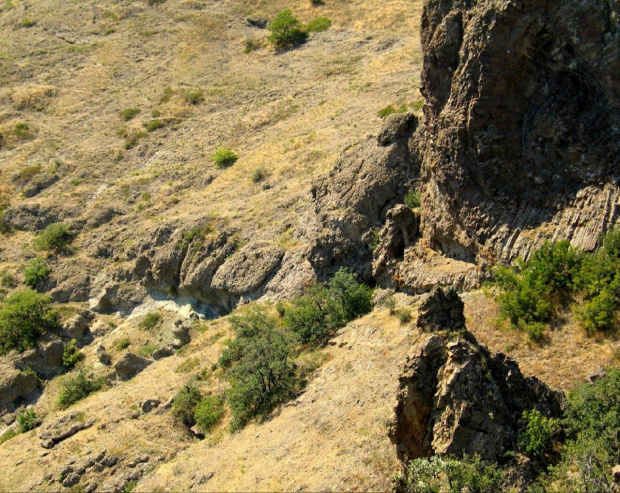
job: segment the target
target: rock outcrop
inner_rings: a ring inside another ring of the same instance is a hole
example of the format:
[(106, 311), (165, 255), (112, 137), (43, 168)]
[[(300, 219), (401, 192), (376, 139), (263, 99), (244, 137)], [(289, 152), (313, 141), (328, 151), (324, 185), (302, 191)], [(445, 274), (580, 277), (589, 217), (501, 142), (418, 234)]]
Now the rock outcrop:
[(599, 234), (617, 224), (620, 211), (620, 148), (620, 2), (607, 0), (568, 0), (560, 2), (552, 0), (429, 0), (425, 6), (421, 30), (424, 53), (422, 92), (426, 99), (423, 143), (425, 152), (422, 169), (424, 186), (421, 228), (425, 245), (455, 259), (482, 264), (526, 256), (545, 240), (567, 239), (582, 249), (594, 249)]
[(464, 331), (463, 304), (454, 290), (435, 289), (423, 303), (418, 324), (433, 333), (423, 337), (412, 349), (400, 378), (400, 388), (395, 409), (395, 421), (389, 433), (391, 439), (396, 445), (399, 458), (404, 461), (436, 454), (479, 454), (483, 459), (496, 460), (515, 448), (522, 414), (527, 410), (537, 409), (549, 416), (560, 416), (563, 394), (551, 390), (536, 378), (523, 376), (515, 362), (502, 353), (492, 354), (477, 342), (473, 335)]
[[(305, 237), (311, 240), (307, 257), (319, 279), (324, 279), (332, 275), (341, 266), (352, 267), (365, 281), (372, 279), (372, 269), (374, 237), (385, 221), (388, 213), (417, 182), (419, 175), (419, 157), (417, 147), (410, 141), (418, 126), (418, 120), (411, 114), (397, 114), (388, 118), (377, 139), (370, 137), (365, 141), (344, 151), (335, 169), (325, 178), (315, 182), (311, 191), (314, 208), (306, 224), (301, 224)], [(413, 242), (415, 219), (411, 218), (411, 229), (407, 235)], [(403, 240), (396, 240), (388, 232), (392, 244)], [(400, 245), (395, 245), (396, 250), (400, 250)], [(387, 262), (387, 257), (378, 263)], [(397, 251), (391, 255), (398, 255)]]

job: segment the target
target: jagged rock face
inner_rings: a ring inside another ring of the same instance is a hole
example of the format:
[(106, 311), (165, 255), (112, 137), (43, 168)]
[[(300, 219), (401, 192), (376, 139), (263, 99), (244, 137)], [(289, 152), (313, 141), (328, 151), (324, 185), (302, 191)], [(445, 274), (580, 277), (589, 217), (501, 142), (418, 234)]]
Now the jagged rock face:
[(436, 454), (479, 454), (483, 459), (496, 460), (515, 448), (521, 416), (525, 410), (538, 409), (548, 416), (560, 416), (562, 395), (551, 390), (536, 378), (525, 378), (514, 361), (500, 352), (492, 356), (485, 347), (479, 345), (472, 334), (465, 333), (458, 336), (452, 331), (456, 328), (464, 328), (462, 306), (455, 291), (440, 289), (427, 298), (422, 316), (427, 321), (422, 324), (442, 333), (428, 335), (413, 347), (400, 378), (400, 388), (395, 409), (395, 421), (389, 433), (391, 441), (396, 444), (399, 458), (404, 461)]
[[(311, 193), (314, 207), (304, 235), (312, 241), (307, 257), (319, 279), (327, 279), (341, 266), (351, 267), (366, 281), (372, 279), (372, 253), (373, 233), (378, 231), (390, 209), (400, 201), (409, 188), (419, 177), (420, 161), (417, 147), (410, 145), (410, 139), (418, 127), (417, 119), (411, 113), (388, 117), (377, 138), (372, 138), (344, 151), (337, 165), (329, 176), (314, 183)], [(413, 238), (418, 233), (412, 231), (408, 234)], [(416, 223), (412, 219), (410, 227)]]
[(620, 3), (616, 0), (562, 0), (429, 0), (425, 6), (422, 24), (422, 41), (425, 54), (422, 91), (425, 97), (425, 155), (422, 174), (426, 183), (422, 229), (425, 243), (452, 257), (464, 260), (503, 260), (525, 254), (546, 239), (568, 238), (578, 247), (593, 249), (598, 235), (617, 222), (620, 209), (617, 182), (620, 172)]

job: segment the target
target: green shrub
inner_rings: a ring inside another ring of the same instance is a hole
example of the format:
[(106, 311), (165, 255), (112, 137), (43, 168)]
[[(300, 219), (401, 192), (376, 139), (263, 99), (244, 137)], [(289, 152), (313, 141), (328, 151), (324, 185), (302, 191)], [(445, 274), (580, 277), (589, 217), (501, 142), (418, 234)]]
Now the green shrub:
[(28, 124), (21, 122), (20, 123), (16, 123), (13, 128), (13, 133), (17, 138), (22, 139), (28, 139), (32, 137), (32, 132)]
[(245, 39), (244, 44), (244, 53), (248, 54), (254, 51), (258, 50), (262, 47), (263, 43), (259, 40), (253, 37), (249, 37)]
[(199, 390), (191, 384), (185, 386), (178, 392), (174, 398), (172, 406), (172, 415), (180, 422), (187, 427), (190, 428), (196, 423), (194, 415), (197, 405), (202, 401), (203, 397)]
[(309, 21), (306, 26), (306, 30), (309, 32), (322, 32), (327, 30), (332, 26), (332, 22), (329, 18), (325, 17), (318, 17)]
[(146, 358), (150, 358), (156, 350), (160, 349), (157, 345), (153, 344), (146, 344), (138, 349), (137, 352), (138, 355)]
[(135, 133), (130, 137), (126, 140), (124, 146), (126, 150), (129, 150), (133, 148), (138, 144), (139, 140), (147, 136), (148, 136), (148, 134), (144, 132), (140, 131), (140, 132)]
[(577, 318), (582, 322), (583, 326), (590, 335), (597, 331), (604, 331), (609, 329), (615, 324), (615, 314), (617, 309), (618, 303), (617, 297), (611, 293), (610, 289), (604, 289), (581, 306), (576, 307)]
[(69, 369), (73, 368), (78, 363), (84, 359), (84, 354), (77, 350), (76, 346), (77, 342), (76, 338), (72, 340), (64, 345), (63, 352), (63, 366)]
[(404, 197), (404, 201), (405, 205), (411, 208), (416, 208), (421, 207), (421, 196), (420, 192), (417, 192), (412, 190), (406, 193)]
[(21, 23), (22, 27), (26, 28), (30, 28), (36, 25), (36, 21), (29, 17), (27, 17), (23, 19)]
[(163, 122), (157, 119), (153, 119), (153, 120), (143, 123), (145, 128), (149, 133), (161, 128), (165, 126)]
[(12, 273), (4, 271), (0, 275), (0, 286), (5, 287), (11, 289), (17, 287), (18, 283), (17, 279)]
[(35, 241), (35, 247), (44, 250), (52, 250), (56, 252), (64, 252), (73, 241), (75, 237), (69, 225), (61, 222), (57, 222), (49, 225), (39, 234)]
[(131, 345), (131, 342), (129, 338), (126, 337), (119, 339), (115, 346), (117, 351), (122, 351), (127, 348)]
[(197, 105), (202, 102), (204, 101), (204, 95), (202, 91), (200, 90), (196, 90), (192, 91), (186, 91), (184, 95), (184, 98), (187, 103), (193, 105)]
[(291, 305), (283, 317), (284, 325), (290, 330), (299, 336), (302, 342), (323, 343), (338, 329), (350, 321), (371, 311), (372, 307), (372, 289), (366, 285), (358, 283), (352, 271), (342, 267), (325, 286), (314, 286), (305, 295), (292, 300)]
[(408, 324), (412, 319), (411, 311), (409, 309), (405, 308), (400, 308), (394, 312), (401, 324)]
[(33, 429), (40, 425), (40, 421), (35, 411), (31, 409), (28, 409), (21, 414), (17, 416), (18, 428), (18, 433), (24, 433)]
[(149, 313), (139, 322), (138, 327), (143, 330), (151, 331), (155, 329), (161, 320), (161, 315), (158, 311), (154, 311)]
[(467, 456), (459, 460), (448, 457), (432, 456), (434, 457), (416, 459), (407, 464), (404, 472), (396, 475), (394, 479), (394, 488), (405, 493), (438, 493), (442, 492), (459, 493), (465, 492), (474, 493), (494, 493), (502, 490), (502, 473), (496, 464), (486, 464), (477, 456)]
[(137, 115), (141, 113), (141, 109), (133, 107), (131, 108), (127, 108), (121, 111), (120, 114), (121, 118), (125, 121), (129, 121), (136, 117)]
[(553, 450), (553, 442), (554, 436), (559, 432), (559, 424), (557, 420), (546, 417), (536, 409), (532, 411), (526, 411), (522, 414), (525, 425), (519, 436), (519, 448), (522, 452), (533, 460), (540, 461)]
[(233, 165), (238, 159), (238, 156), (232, 150), (225, 148), (220, 148), (213, 154), (212, 158), (215, 163), (217, 168), (220, 169), (226, 168)]
[(252, 181), (252, 182), (257, 183), (261, 181), (265, 178), (267, 174), (266, 170), (262, 167), (258, 167), (260, 168), (255, 168), (252, 172), (250, 177)]
[(194, 420), (201, 430), (205, 433), (209, 432), (213, 427), (219, 423), (223, 416), (224, 412), (224, 400), (221, 396), (215, 395), (209, 395), (200, 401), (196, 406), (194, 412)]
[(397, 112), (396, 108), (393, 108), (395, 107), (391, 104), (387, 106), (378, 111), (377, 115), (381, 118), (385, 118), (388, 116)]
[(15, 429), (9, 428), (1, 435), (0, 436), (0, 444), (2, 444), (13, 438), (19, 434), (14, 430)]
[(231, 329), (236, 333), (236, 339), (228, 343), (227, 347), (222, 353), (219, 363), (225, 370), (230, 386), (227, 395), (233, 417), (231, 425), (232, 429), (237, 429), (243, 426), (254, 417), (265, 417), (275, 406), (288, 400), (294, 395), (298, 384), (295, 364), (292, 358), (292, 342), (285, 333), (278, 329), (276, 319), (265, 314), (262, 309), (255, 307), (242, 314), (230, 317)]
[(545, 333), (546, 327), (544, 323), (538, 322), (534, 322), (527, 324), (519, 324), (523, 329), (527, 335), (529, 340), (535, 343), (541, 343), (545, 338)]
[(31, 260), (30, 260), (24, 270), (24, 283), (33, 289), (35, 289), (47, 280), (52, 270), (41, 257), (37, 257)]
[(10, 350), (15, 349), (20, 352), (35, 346), (40, 337), (46, 332), (60, 329), (59, 317), (51, 308), (51, 300), (49, 296), (28, 289), (16, 293), (6, 298), (0, 307), (0, 354), (5, 354)]
[(304, 43), (308, 35), (302, 30), (300, 21), (294, 17), (290, 9), (285, 9), (277, 14), (273, 21), (269, 24), (268, 28), (271, 32), (267, 39), (272, 43), (276, 49), (280, 49), (297, 46)]
[(91, 394), (101, 389), (105, 382), (105, 377), (96, 378), (91, 375), (87, 375), (84, 370), (80, 370), (75, 376), (66, 376), (60, 383), (60, 389), (57, 403), (60, 408), (64, 409), (81, 400), (87, 397)]

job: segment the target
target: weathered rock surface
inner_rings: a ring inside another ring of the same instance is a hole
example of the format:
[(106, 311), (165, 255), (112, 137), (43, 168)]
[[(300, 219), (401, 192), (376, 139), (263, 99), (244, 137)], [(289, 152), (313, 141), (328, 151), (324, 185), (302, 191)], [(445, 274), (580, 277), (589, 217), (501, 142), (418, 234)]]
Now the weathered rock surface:
[(372, 252), (370, 246), (373, 241), (373, 232), (380, 228), (389, 210), (399, 202), (419, 176), (419, 160), (417, 149), (409, 145), (409, 139), (417, 127), (417, 121), (413, 115), (399, 115), (388, 120), (378, 140), (370, 137), (365, 141), (343, 152), (337, 165), (328, 177), (315, 182), (311, 191), (314, 207), (311, 220), (304, 219), (305, 236), (312, 241), (307, 257), (319, 278), (329, 277), (341, 266), (352, 267), (365, 281), (372, 278)]
[(39, 435), (42, 447), (49, 449), (53, 448), (57, 444), (81, 431), (91, 427), (96, 420), (85, 420), (82, 413), (73, 411), (57, 419), (43, 424), (40, 430)]
[(439, 454), (479, 454), (483, 459), (495, 460), (515, 447), (522, 413), (535, 408), (550, 416), (558, 416), (561, 412), (562, 394), (551, 390), (536, 378), (525, 378), (514, 361), (502, 353), (492, 354), (484, 347), (478, 344), (471, 333), (453, 332), (464, 328), (463, 306), (454, 290), (435, 289), (422, 304), (419, 325), (442, 334), (427, 335), (413, 347), (401, 375), (395, 422), (389, 433), (401, 460), (407, 461), (415, 458)]
[(619, 173), (620, 105), (620, 3), (612, 1), (499, 0), (430, 0), (425, 6), (422, 23), (424, 62), (422, 91), (426, 99), (423, 172), (424, 180), (422, 231), (425, 244), (455, 259), (485, 263), (526, 255), (545, 240), (567, 239), (579, 248), (592, 249), (600, 233), (617, 224), (620, 211)]
[(16, 403), (26, 400), (32, 394), (40, 387), (40, 382), (36, 375), (29, 373), (24, 373), (9, 367), (3, 364), (0, 368), (0, 412), (7, 411), (13, 411)]
[(30, 369), (39, 375), (45, 378), (51, 378), (59, 374), (63, 371), (62, 361), (64, 346), (60, 340), (55, 341), (39, 343), (37, 347), (26, 351), (8, 360), (13, 360), (15, 368), (22, 370)]
[(143, 370), (153, 362), (151, 360), (143, 358), (132, 353), (127, 353), (113, 366), (120, 380), (126, 381), (132, 378)]

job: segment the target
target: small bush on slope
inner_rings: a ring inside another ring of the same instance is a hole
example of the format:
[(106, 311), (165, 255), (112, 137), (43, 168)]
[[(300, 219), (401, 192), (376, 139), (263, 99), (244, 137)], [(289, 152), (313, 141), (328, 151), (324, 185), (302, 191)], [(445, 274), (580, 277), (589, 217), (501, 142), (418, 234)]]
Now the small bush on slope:
[(303, 30), (300, 21), (292, 15), (291, 10), (285, 9), (277, 14), (273, 21), (267, 28), (272, 32), (268, 37), (269, 42), (273, 44), (276, 49), (280, 49), (297, 46), (305, 42), (307, 35)]
[(81, 400), (87, 397), (91, 394), (101, 389), (105, 382), (105, 377), (96, 378), (91, 375), (87, 375), (84, 370), (80, 370), (75, 376), (66, 376), (60, 383), (60, 390), (57, 403), (60, 408), (64, 409)]
[(75, 236), (71, 231), (70, 226), (64, 223), (59, 222), (48, 225), (38, 236), (35, 241), (35, 247), (42, 250), (52, 250), (58, 253), (65, 251), (75, 238)]
[(36, 257), (29, 262), (24, 270), (24, 283), (33, 289), (35, 289), (46, 280), (51, 272), (51, 269), (42, 258)]
[(60, 329), (59, 317), (51, 308), (51, 300), (49, 296), (28, 289), (16, 293), (6, 298), (0, 307), (0, 355), (4, 354), (13, 349), (21, 351), (35, 346), (40, 337), (48, 331)]

